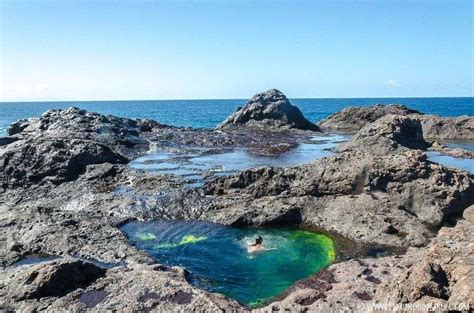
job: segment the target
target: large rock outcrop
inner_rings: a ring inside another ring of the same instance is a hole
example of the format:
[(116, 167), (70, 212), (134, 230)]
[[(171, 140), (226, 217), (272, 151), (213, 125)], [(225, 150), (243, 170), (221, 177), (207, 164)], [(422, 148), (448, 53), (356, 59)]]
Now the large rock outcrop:
[(48, 183), (58, 184), (64, 182), (73, 180), (85, 172), (88, 165), (107, 163), (116, 164), (124, 164), (128, 162), (128, 159), (104, 145), (91, 140), (72, 139), (46, 138), (38, 140), (21, 140), (7, 146), (4, 150), (0, 150), (0, 171), (2, 174), (0, 178), (0, 188), (3, 189), (19, 187), (27, 187), (39, 183)]
[[(72, 259), (66, 259), (63, 261), (55, 261), (35, 266), (28, 266), (21, 268), (17, 271), (10, 273), (9, 271), (1, 272), (2, 282), (0, 296), (5, 302), (9, 298), (14, 301), (19, 301), (29, 299), (39, 299), (47, 297), (61, 297), (79, 288), (84, 288), (96, 281), (99, 278), (105, 276), (106, 270), (91, 263)], [(5, 304), (0, 302), (0, 308), (5, 309)]]
[(462, 116), (449, 118), (445, 117), (446, 118), (432, 115), (420, 115), (418, 117), (422, 125), (424, 137), (428, 139), (449, 140), (474, 140), (474, 116)]
[(122, 118), (90, 112), (74, 107), (66, 109), (56, 109), (50, 110), (42, 114), (40, 118), (33, 118), (20, 120), (11, 124), (7, 131), (10, 136), (32, 134), (52, 135), (66, 137), (88, 136), (101, 135), (105, 140), (106, 135), (114, 136), (118, 139), (120, 135), (125, 139), (128, 136), (137, 136), (139, 132), (148, 132), (154, 129), (158, 129), (170, 127), (148, 119), (136, 119)]
[(357, 149), (380, 155), (391, 153), (397, 151), (415, 149), (426, 150), (430, 145), (424, 140), (421, 125), (418, 119), (415, 119), (409, 116), (395, 115), (387, 115), (368, 124), (355, 134), (349, 142), (344, 143), (337, 148), (338, 151), (345, 151)]
[(147, 312), (192, 311), (241, 311), (246, 310), (236, 302), (222, 295), (209, 293), (194, 287), (186, 280), (187, 273), (182, 267), (168, 267), (161, 265), (148, 265), (138, 264), (106, 270), (92, 264), (66, 258), (43, 264), (21, 267), (14, 270), (0, 270), (0, 310), (13, 311), (35, 311), (35, 309), (53, 311), (63, 311), (66, 307), (69, 311), (82, 312), (90, 310), (99, 311), (134, 311)]
[(410, 109), (404, 105), (398, 104), (384, 105), (378, 104), (373, 106), (363, 107), (349, 107), (331, 115), (325, 119), (321, 120), (318, 124), (322, 129), (332, 131), (342, 131), (346, 132), (357, 131), (367, 124), (372, 122), (386, 115), (393, 114), (400, 115), (417, 114), (421, 114), (421, 112)]
[(246, 103), (244, 107), (240, 108), (217, 127), (222, 128), (241, 126), (274, 129), (298, 129), (305, 130), (320, 131), (319, 127), (307, 120), (296, 106), (293, 106), (283, 93), (275, 89), (271, 89), (264, 92), (257, 94)]
[(375, 105), (367, 107), (351, 107), (331, 115), (327, 118), (322, 120), (318, 124), (323, 130), (332, 131), (351, 132), (360, 130), (366, 125), (373, 122), (382, 117), (390, 114), (405, 115), (409, 115), (413, 118), (419, 119), (423, 130), (423, 135), (425, 139), (449, 140), (474, 140), (474, 116), (442, 117), (434, 115), (425, 115), (418, 111), (410, 109), (403, 105)]
[(40, 118), (33, 118), (24, 120), (20, 120), (10, 125), (8, 133), (11, 138), (22, 139), (32, 139), (45, 138), (65, 139), (69, 140), (73, 139), (90, 140), (105, 145), (121, 154), (125, 156), (136, 154), (136, 150), (148, 149), (148, 142), (139, 136), (142, 134), (170, 127), (149, 119), (137, 119), (137, 120), (112, 116), (108, 116), (72, 107), (68, 109), (51, 110), (42, 114)]
[(198, 217), (225, 224), (242, 225), (306, 224), (335, 233), (367, 245), (385, 245), (401, 247), (423, 245), (434, 234), (433, 229), (441, 226), (447, 221), (460, 215), (463, 209), (474, 202), (474, 182), (468, 173), (452, 170), (428, 161), (424, 153), (417, 151), (408, 151), (384, 155), (377, 155), (356, 150), (339, 153), (337, 156), (324, 158), (317, 162), (293, 168), (284, 169), (267, 167), (247, 170), (235, 175), (219, 178), (207, 184), (204, 189), (207, 194), (216, 197), (212, 207)]
[(63, 110), (52, 110), (45, 113), (39, 118), (21, 120), (12, 124), (8, 131), (10, 136), (0, 151), (0, 188), (3, 189), (20, 187), (24, 188), (36, 184), (52, 183), (56, 185), (65, 182), (74, 180), (86, 171), (87, 166), (91, 165), (108, 163), (115, 164), (123, 164), (128, 163), (130, 157), (148, 149), (149, 142), (141, 137), (140, 134), (167, 127), (154, 121), (148, 120), (136, 120), (106, 116), (96, 113), (87, 112), (76, 108), (70, 108)]

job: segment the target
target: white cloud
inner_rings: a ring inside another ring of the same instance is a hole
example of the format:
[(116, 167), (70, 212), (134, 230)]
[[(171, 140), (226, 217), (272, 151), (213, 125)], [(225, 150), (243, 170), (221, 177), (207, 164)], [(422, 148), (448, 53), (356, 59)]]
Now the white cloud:
[(386, 86), (391, 87), (399, 87), (402, 85), (397, 81), (392, 79), (387, 81), (383, 84)]

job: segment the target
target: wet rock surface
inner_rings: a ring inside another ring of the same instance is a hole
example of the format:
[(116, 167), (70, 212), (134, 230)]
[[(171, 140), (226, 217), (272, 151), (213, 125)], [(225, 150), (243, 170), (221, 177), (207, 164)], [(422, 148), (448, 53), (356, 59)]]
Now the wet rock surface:
[(223, 122), (218, 127), (223, 129), (231, 127), (241, 126), (274, 129), (298, 129), (305, 130), (320, 131), (319, 127), (307, 120), (296, 106), (293, 106), (283, 93), (275, 89), (271, 89), (256, 95)]
[[(0, 144), (0, 229), (0, 310), (60, 310), (65, 307), (79, 311), (91, 309), (104, 310), (248, 310), (231, 299), (200, 290), (187, 282), (185, 269), (156, 265), (150, 256), (132, 246), (118, 227), (130, 219), (160, 219), (207, 220), (229, 225), (299, 225), (337, 235), (363, 247), (400, 248), (405, 254), (373, 258), (359, 256), (347, 261), (343, 259), (318, 275), (296, 284), (267, 308), (300, 310), (331, 308), (356, 308), (361, 304), (387, 301), (445, 303), (460, 301), (472, 303), (472, 215), (474, 199), (474, 183), (472, 174), (430, 162), (423, 151), (428, 146), (422, 135), (422, 123), (415, 116), (387, 115), (366, 126), (348, 142), (339, 147), (337, 154), (312, 163), (288, 168), (263, 167), (244, 170), (239, 173), (210, 180), (201, 188), (185, 188), (185, 181), (169, 175), (157, 175), (132, 169), (125, 163), (152, 150), (205, 154), (223, 152), (238, 148), (266, 155), (284, 153), (308, 139), (306, 132), (294, 131), (277, 132), (251, 127), (216, 130), (197, 130), (167, 126), (153, 121), (116, 118), (71, 108), (46, 112), (41, 118), (16, 122), (11, 126), (8, 137)], [(50, 254), (61, 258), (46, 263), (18, 266), (11, 264), (33, 254)], [(84, 262), (84, 259), (118, 265), (112, 268)], [(73, 283), (63, 284), (64, 277), (71, 277)], [(288, 128), (288, 121), (282, 118), (283, 128)]]

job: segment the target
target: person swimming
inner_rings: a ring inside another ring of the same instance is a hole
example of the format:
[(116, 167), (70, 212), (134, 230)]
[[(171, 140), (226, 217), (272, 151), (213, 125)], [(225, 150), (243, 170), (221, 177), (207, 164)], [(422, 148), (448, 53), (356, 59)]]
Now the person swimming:
[(253, 244), (248, 244), (247, 249), (249, 253), (252, 253), (258, 251), (265, 250), (264, 246), (262, 245), (263, 239), (261, 236), (258, 236)]

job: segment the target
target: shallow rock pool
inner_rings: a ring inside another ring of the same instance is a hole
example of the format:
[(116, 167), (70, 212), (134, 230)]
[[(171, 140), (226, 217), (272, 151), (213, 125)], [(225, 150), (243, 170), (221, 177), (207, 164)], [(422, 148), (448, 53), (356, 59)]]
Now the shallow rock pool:
[(446, 155), (443, 155), (442, 153), (435, 151), (429, 151), (428, 153), (427, 151), (428, 159), (430, 160), (448, 167), (452, 167), (460, 169), (465, 170), (471, 173), (474, 173), (474, 159), (464, 158), (459, 158)]
[[(443, 165), (448, 167), (452, 167), (464, 170), (474, 174), (474, 159), (466, 158), (455, 157), (443, 154), (442, 152), (436, 151), (427, 151), (428, 159), (432, 161)], [(441, 141), (441, 143), (449, 148), (454, 149), (462, 149), (470, 151), (474, 151), (474, 141), (469, 141), (465, 140), (463, 141), (460, 140), (456, 141)]]
[(323, 135), (313, 136), (307, 143), (303, 143), (285, 153), (270, 155), (260, 155), (252, 153), (244, 149), (237, 149), (229, 152), (199, 155), (200, 154), (179, 154), (163, 151), (155, 151), (134, 160), (129, 164), (131, 168), (161, 175), (169, 174), (177, 176), (188, 180), (187, 187), (199, 187), (203, 185), (205, 177), (210, 178), (217, 176), (230, 174), (250, 168), (262, 166), (272, 166), (289, 167), (307, 163), (314, 161), (320, 158), (333, 155), (331, 149), (350, 138), (350, 135), (332, 134), (321, 134)]
[[(330, 265), (335, 260), (335, 249), (333, 241), (325, 235), (297, 229), (263, 228), (236, 228), (205, 222), (161, 221), (141, 222), (133, 221), (122, 226), (122, 230), (136, 247), (150, 253), (159, 263), (183, 266), (191, 273), (190, 280), (194, 285), (206, 290), (223, 294), (251, 307), (257, 306), (265, 301), (281, 293), (296, 281), (307, 277)], [(247, 249), (248, 244), (254, 242), (257, 236), (262, 236), (265, 250), (251, 253)]]

